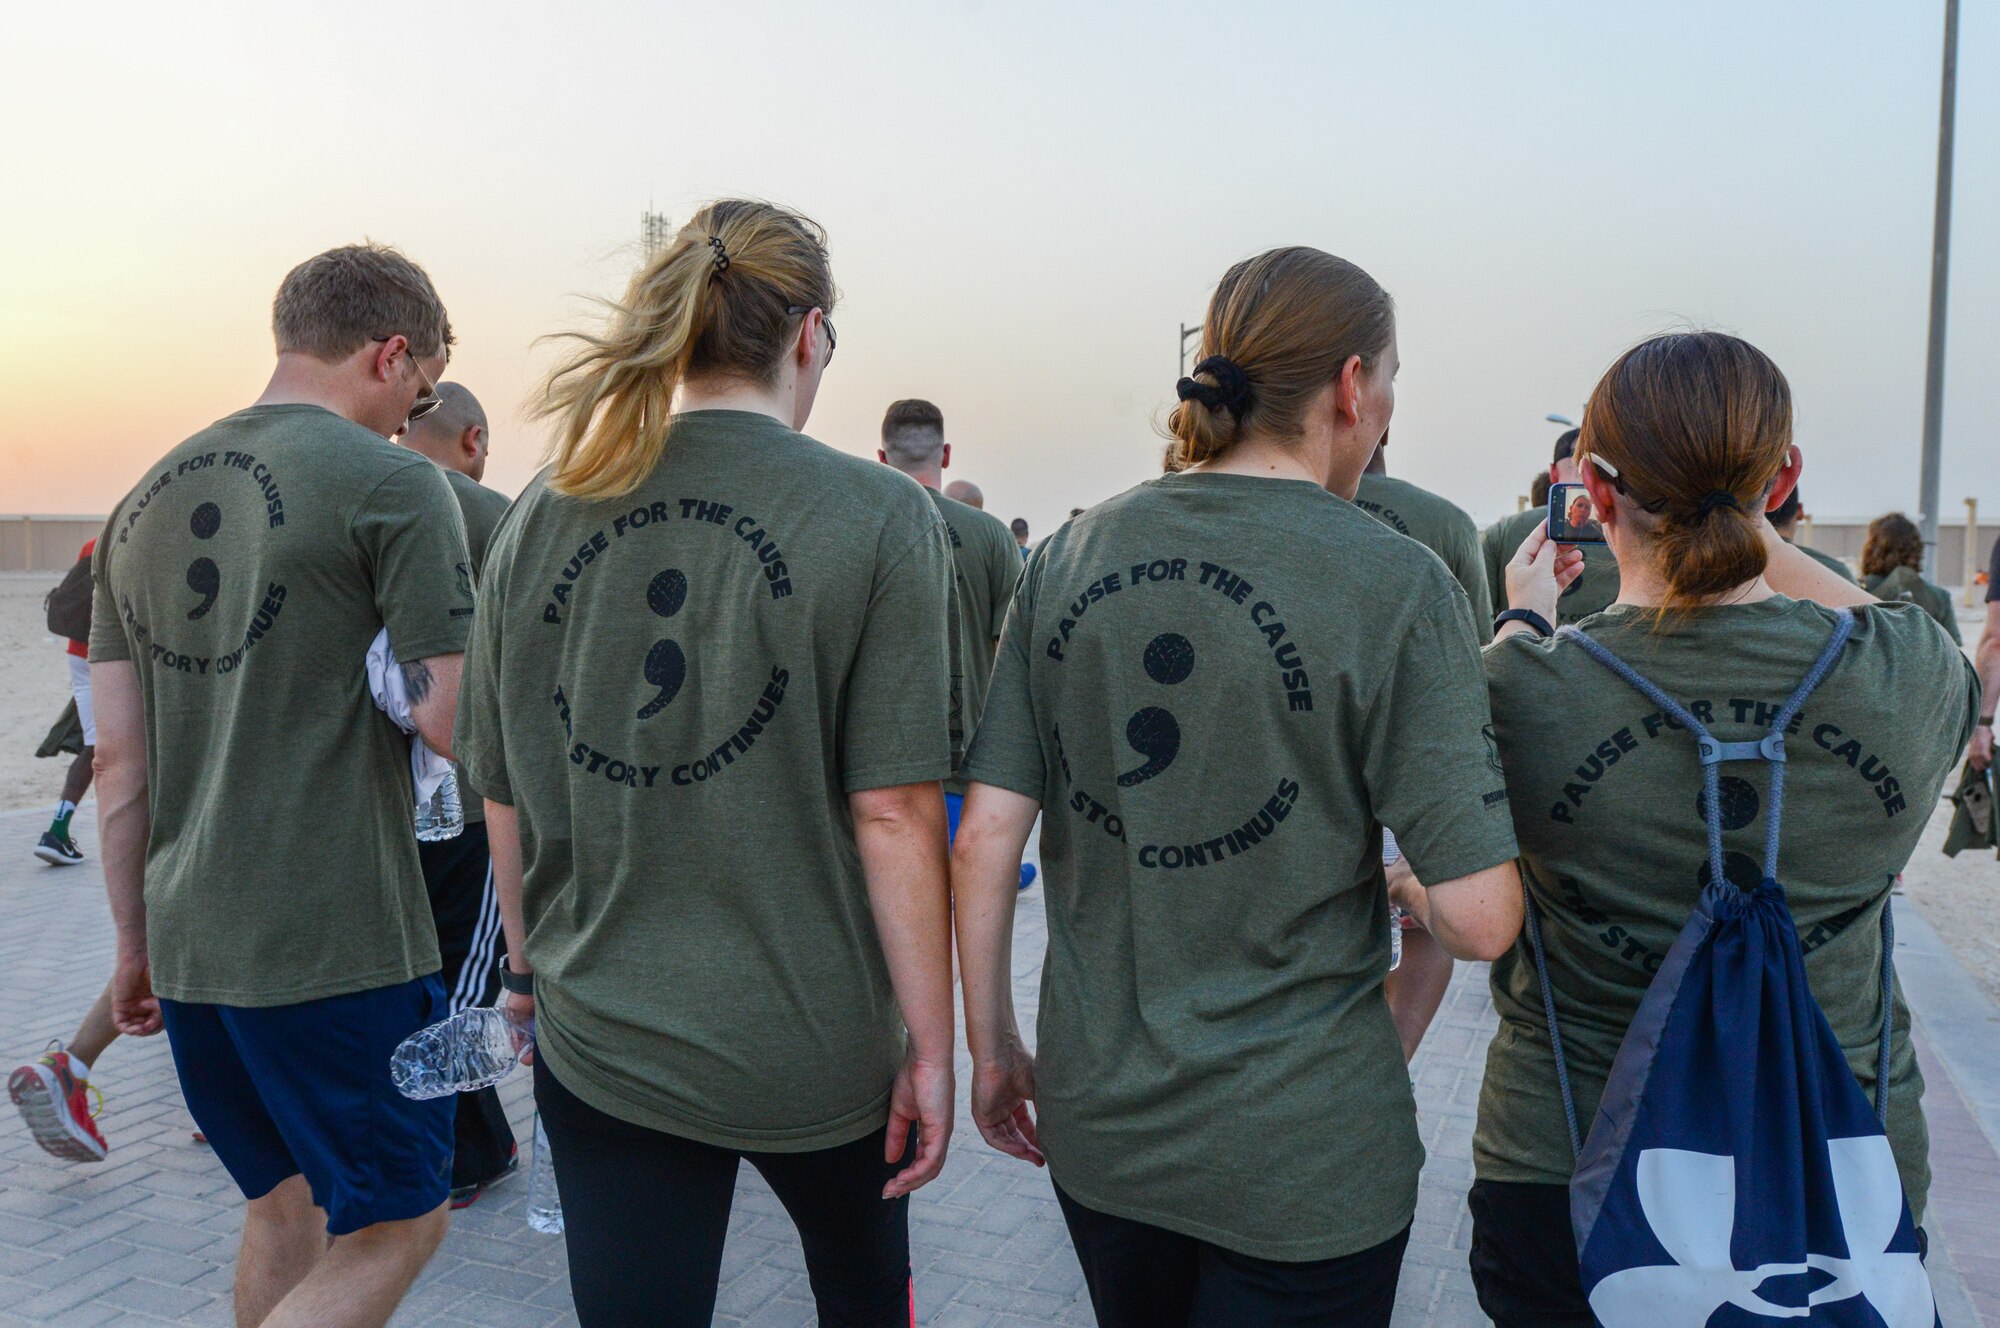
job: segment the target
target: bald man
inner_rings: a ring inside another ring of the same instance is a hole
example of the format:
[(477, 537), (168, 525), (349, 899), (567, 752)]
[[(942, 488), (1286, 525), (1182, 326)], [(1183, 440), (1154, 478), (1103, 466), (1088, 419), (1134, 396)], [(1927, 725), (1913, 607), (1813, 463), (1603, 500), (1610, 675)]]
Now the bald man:
[[(481, 797), (470, 785), (463, 767), (455, 767), (465, 819), (464, 831), (452, 839), (417, 843), (443, 961), (441, 975), (450, 999), (450, 1012), (492, 1004), (497, 999), (501, 933)], [(405, 428), (396, 441), (433, 461), (443, 470), (462, 513), (471, 563), (458, 569), (468, 585), (476, 585), (495, 528), (510, 504), (505, 496), (481, 484), (491, 443), (486, 417), (476, 397), (460, 383), (444, 381), (436, 388), (443, 405)], [(489, 1088), (458, 1096), (455, 1119), (455, 1147), (451, 1183), (451, 1206), (461, 1209), (477, 1199), (485, 1187), (517, 1166), (517, 1145), (495, 1089)]]
[(966, 480), (955, 480), (945, 486), (942, 492), (944, 496), (979, 510), (984, 510), (983, 492), (978, 485)]

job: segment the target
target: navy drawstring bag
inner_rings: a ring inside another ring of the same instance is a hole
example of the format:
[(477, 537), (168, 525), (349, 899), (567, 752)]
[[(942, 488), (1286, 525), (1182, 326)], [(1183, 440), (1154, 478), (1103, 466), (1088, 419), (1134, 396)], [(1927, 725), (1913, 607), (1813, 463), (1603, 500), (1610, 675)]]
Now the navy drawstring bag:
[[(1885, 1129), (1893, 994), (1892, 923), (1884, 900), (1881, 1028), (1875, 1101), (1871, 1108), (1807, 983), (1800, 942), (1776, 873), (1786, 770), (1784, 734), (1813, 690), (1831, 670), (1855, 625), (1845, 612), (1818, 660), (1757, 742), (1719, 743), (1686, 708), (1573, 625), (1560, 631), (1693, 734), (1701, 764), (1710, 880), (1643, 1000), (1618, 1052), (1588, 1138), (1580, 1137), (1534, 900), (1527, 905), (1527, 930), (1538, 973), (1577, 1168), (1569, 1188), (1583, 1290), (1604, 1328), (1744, 1328), (1780, 1319), (1817, 1328), (1935, 1328), (1938, 1313)], [(1771, 768), (1763, 880), (1749, 892), (1724, 877), (1719, 765), (1760, 760)]]

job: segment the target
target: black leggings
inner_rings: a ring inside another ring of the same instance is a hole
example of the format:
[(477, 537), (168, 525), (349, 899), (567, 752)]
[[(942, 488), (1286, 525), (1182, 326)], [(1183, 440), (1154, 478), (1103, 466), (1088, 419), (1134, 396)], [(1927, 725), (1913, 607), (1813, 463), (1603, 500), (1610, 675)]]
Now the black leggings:
[(1099, 1328), (1389, 1328), (1409, 1228), (1369, 1249), (1334, 1259), (1310, 1262), (1282, 1262), (1251, 1257), (1199, 1239), (1088, 1208), (1056, 1186), (1056, 1193), (1085, 1276)]
[(907, 1223), (908, 1198), (883, 1201), (880, 1190), (901, 1166), (883, 1161), (885, 1129), (838, 1148), (796, 1153), (748, 1153), (711, 1146), (616, 1119), (579, 1100), (538, 1060), (534, 1067), (536, 1099), (555, 1163), (563, 1209), (571, 1285), (579, 1322), (587, 1328), (631, 1325), (700, 1328), (710, 1325), (739, 1160), (747, 1159), (761, 1173), (797, 1226), (821, 1325), (831, 1328), (910, 1328), (914, 1321)]

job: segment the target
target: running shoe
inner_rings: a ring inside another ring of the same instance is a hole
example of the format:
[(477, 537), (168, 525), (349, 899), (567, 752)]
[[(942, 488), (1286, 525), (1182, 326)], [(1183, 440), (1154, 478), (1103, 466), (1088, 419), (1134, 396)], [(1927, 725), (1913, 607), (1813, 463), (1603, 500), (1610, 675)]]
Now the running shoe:
[(69, 1054), (58, 1040), (34, 1062), (16, 1068), (8, 1079), (9, 1094), (41, 1148), (55, 1157), (74, 1162), (103, 1161), (109, 1151), (88, 1104), (89, 1086), (74, 1075)]
[(85, 861), (85, 856), (68, 836), (45, 830), (33, 852), (35, 857), (52, 866), (78, 865)]
[(519, 1150), (517, 1144), (502, 1169), (495, 1175), (483, 1181), (451, 1188), (450, 1193), (450, 1208), (455, 1211), (468, 1207), (480, 1198), (485, 1189), (517, 1171), (519, 1164)]

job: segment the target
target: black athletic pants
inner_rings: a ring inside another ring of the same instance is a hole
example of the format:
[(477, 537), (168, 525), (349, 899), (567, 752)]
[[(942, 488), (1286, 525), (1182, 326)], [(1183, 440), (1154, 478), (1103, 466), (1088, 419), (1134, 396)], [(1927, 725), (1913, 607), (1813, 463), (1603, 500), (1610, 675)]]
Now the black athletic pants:
[[(483, 821), (468, 821), (458, 837), (418, 845), (442, 960), (441, 976), (451, 1012), (494, 1003), (498, 997), (498, 963), (504, 946), (493, 887), (486, 829)], [(451, 1184), (456, 1189), (493, 1180), (503, 1173), (516, 1148), (515, 1139), (494, 1088), (458, 1095), (454, 1123), (455, 1145)]]
[[(1478, 1181), (1472, 1186), (1468, 1201), (1473, 1227), (1470, 1269), (1480, 1307), (1498, 1328), (1597, 1328), (1582, 1287), (1566, 1184)], [(1917, 1233), (1920, 1253), (1927, 1252), (1927, 1237), (1921, 1228)]]
[(1388, 1328), (1409, 1228), (1379, 1245), (1341, 1258), (1310, 1262), (1283, 1262), (1254, 1258), (1199, 1239), (1087, 1208), (1056, 1186), (1056, 1193), (1085, 1276), (1099, 1328)]
[(883, 1201), (881, 1189), (902, 1165), (884, 1162), (885, 1129), (838, 1148), (796, 1153), (738, 1152), (624, 1122), (595, 1109), (567, 1090), (539, 1059), (534, 1067), (536, 1100), (551, 1148), (562, 1205), (572, 1293), (583, 1328), (644, 1324), (661, 1328), (705, 1328), (710, 1325), (739, 1162), (746, 1159), (760, 1172), (797, 1226), (822, 1328), (910, 1328), (914, 1323), (906, 1197)]

